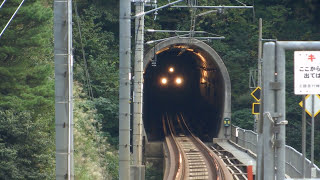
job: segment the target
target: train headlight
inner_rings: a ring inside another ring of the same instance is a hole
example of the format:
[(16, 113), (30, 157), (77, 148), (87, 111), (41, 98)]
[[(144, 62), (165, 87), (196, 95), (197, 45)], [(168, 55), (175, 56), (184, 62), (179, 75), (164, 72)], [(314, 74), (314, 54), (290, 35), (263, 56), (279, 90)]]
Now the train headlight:
[(161, 80), (161, 84), (166, 85), (167, 83), (167, 78), (162, 78)]
[(174, 72), (174, 68), (173, 67), (169, 67), (169, 71), (170, 73)]
[(178, 85), (182, 84), (182, 78), (178, 77), (177, 77), (175, 81), (177, 85), (178, 83)]

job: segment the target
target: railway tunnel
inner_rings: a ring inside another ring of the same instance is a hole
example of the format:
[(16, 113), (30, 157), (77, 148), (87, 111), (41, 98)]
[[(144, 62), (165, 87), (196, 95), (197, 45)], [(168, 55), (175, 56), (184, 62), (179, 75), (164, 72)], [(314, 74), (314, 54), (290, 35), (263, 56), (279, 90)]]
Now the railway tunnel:
[(164, 137), (162, 126), (161, 115), (165, 113), (173, 114), (178, 112), (183, 113), (186, 118), (186, 122), (193, 133), (203, 141), (212, 141), (212, 138), (228, 138), (230, 132), (229, 128), (224, 127), (223, 120), (231, 117), (231, 85), (228, 71), (219, 55), (209, 46), (204, 42), (194, 39), (189, 39), (175, 38), (159, 43), (147, 52), (144, 59), (144, 76), (143, 109), (143, 121), (146, 134), (148, 141), (162, 141)]

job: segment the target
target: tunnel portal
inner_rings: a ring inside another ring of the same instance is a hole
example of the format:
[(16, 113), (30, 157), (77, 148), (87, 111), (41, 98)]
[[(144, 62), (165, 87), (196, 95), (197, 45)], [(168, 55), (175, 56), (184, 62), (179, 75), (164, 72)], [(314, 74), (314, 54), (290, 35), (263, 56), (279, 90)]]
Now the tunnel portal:
[(144, 61), (144, 81), (143, 104), (143, 116), (144, 126), (148, 141), (158, 141), (164, 139), (161, 116), (165, 113), (172, 114), (179, 113), (183, 113), (186, 121), (192, 132), (204, 141), (211, 141), (214, 137), (227, 138), (230, 133), (223, 127), (223, 118), (231, 118), (231, 88), (230, 79), (226, 68), (223, 62), (216, 52), (209, 46), (203, 42), (193, 39), (185, 39), (175, 38), (158, 44), (146, 54)]

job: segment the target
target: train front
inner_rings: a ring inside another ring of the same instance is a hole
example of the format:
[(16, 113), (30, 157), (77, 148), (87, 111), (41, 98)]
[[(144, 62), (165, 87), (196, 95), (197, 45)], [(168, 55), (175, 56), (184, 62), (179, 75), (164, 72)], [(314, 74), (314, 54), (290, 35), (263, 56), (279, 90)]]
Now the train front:
[(195, 86), (199, 86), (197, 80), (199, 77), (199, 67), (195, 67), (189, 62), (191, 58), (186, 56), (193, 56), (189, 53), (184, 53), (177, 57), (179, 51), (176, 49), (170, 52), (166, 52), (159, 54), (157, 58), (162, 60), (152, 64), (151, 62), (151, 67), (148, 68), (148, 71), (145, 76), (145, 83), (147, 87), (153, 89), (152, 95), (154, 103), (154, 107), (160, 109), (163, 111), (183, 111), (187, 106), (185, 105), (190, 103), (188, 97), (197, 95)]

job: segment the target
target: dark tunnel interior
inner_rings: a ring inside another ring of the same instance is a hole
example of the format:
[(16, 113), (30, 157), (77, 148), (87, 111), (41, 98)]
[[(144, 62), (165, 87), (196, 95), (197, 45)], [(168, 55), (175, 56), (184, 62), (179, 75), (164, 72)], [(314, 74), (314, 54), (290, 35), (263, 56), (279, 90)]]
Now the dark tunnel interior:
[(212, 59), (205, 52), (195, 48), (176, 45), (157, 52), (155, 58), (146, 66), (144, 74), (143, 115), (145, 129), (149, 141), (156, 141), (163, 140), (164, 136), (161, 117), (165, 113), (173, 114), (176, 113), (181, 113), (183, 114), (187, 124), (192, 132), (204, 141), (211, 141), (213, 137), (217, 137), (220, 126), (223, 111), (224, 89), (222, 79), (222, 75)]

